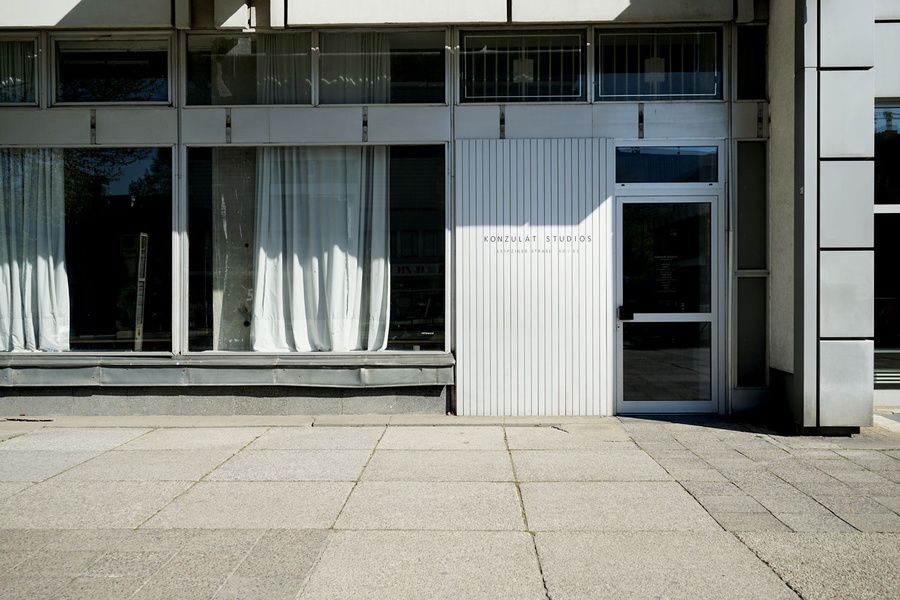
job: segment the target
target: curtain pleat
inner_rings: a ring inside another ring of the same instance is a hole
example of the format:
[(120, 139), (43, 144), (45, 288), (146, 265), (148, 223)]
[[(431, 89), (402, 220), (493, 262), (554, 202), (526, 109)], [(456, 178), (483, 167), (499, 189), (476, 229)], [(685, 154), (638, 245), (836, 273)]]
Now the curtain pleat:
[(0, 170), (2, 177), (0, 188), (0, 349), (7, 351), (61, 351), (69, 349), (70, 310), (68, 282), (65, 265), (65, 204), (63, 158), (61, 150), (0, 149)]
[(260, 148), (257, 157), (257, 243), (252, 330), (253, 348), (258, 351), (336, 351), (381, 350), (386, 346), (389, 314), (389, 247), (387, 149), (383, 147), (322, 147), (314, 148)]
[(35, 102), (34, 74), (35, 70), (34, 43), (30, 41), (16, 41), (4, 42), (0, 41), (0, 103), (16, 103)]

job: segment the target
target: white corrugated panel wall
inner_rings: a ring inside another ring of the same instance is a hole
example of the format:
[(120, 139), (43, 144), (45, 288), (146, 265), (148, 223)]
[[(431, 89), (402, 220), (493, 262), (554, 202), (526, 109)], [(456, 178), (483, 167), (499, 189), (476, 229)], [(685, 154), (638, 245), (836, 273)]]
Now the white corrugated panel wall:
[(601, 415), (606, 327), (604, 321), (607, 272), (605, 142), (597, 139), (522, 139), (514, 140), (468, 140), (456, 142), (456, 308), (457, 408), (461, 415)]

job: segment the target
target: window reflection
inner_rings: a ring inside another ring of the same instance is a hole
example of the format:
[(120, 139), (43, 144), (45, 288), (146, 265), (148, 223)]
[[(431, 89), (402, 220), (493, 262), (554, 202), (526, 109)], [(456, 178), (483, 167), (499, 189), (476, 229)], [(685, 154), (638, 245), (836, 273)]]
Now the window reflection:
[(36, 103), (35, 79), (36, 61), (35, 41), (0, 41), (0, 103)]
[(896, 107), (880, 107), (875, 109), (875, 204), (900, 204), (900, 175), (897, 168), (900, 163), (900, 116), (900, 106)]
[(163, 40), (61, 40), (57, 42), (57, 79), (56, 100), (60, 102), (109, 102), (168, 101), (168, 42)]
[(564, 101), (585, 100), (584, 79), (584, 34), (580, 31), (546, 32), (535, 31), (526, 33), (464, 33), (462, 39), (461, 76), (462, 81), (461, 100), (468, 102)]
[(718, 148), (714, 146), (624, 146), (616, 148), (616, 183), (713, 183), (718, 181)]
[(187, 103), (195, 105), (311, 104), (311, 36), (307, 33), (286, 33), (237, 36), (188, 36), (188, 76)]
[(718, 31), (635, 30), (631, 31), (599, 31), (597, 43), (597, 100), (671, 100), (718, 99), (722, 98)]
[(0, 212), (0, 240), (0, 279), (6, 284), (0, 287), (0, 351), (62, 351), (71, 350), (105, 351), (171, 350), (171, 149), (127, 148), (123, 149), (0, 149)]
[(711, 323), (644, 323), (630, 322), (624, 323), (623, 350), (623, 399), (627, 401), (650, 401), (709, 400), (711, 396)]
[(444, 146), (386, 147), (190, 148), (188, 158), (190, 265), (189, 349), (193, 351), (334, 352), (393, 350), (443, 350), (445, 345)]
[(623, 231), (623, 305), (635, 313), (686, 313), (709, 312), (711, 308), (711, 206), (707, 203), (624, 203), (622, 223)]

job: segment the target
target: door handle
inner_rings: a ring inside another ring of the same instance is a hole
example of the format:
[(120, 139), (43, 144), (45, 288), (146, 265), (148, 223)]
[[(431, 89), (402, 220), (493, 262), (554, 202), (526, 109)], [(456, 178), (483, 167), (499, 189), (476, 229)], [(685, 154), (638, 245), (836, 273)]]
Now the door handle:
[(634, 310), (623, 306), (619, 306), (617, 310), (617, 314), (618, 320), (623, 321), (630, 321), (634, 320)]

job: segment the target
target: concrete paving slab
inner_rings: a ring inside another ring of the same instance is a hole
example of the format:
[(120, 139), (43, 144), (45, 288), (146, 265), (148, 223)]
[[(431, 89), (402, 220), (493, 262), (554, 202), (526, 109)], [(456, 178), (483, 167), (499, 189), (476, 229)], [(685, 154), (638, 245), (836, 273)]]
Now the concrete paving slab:
[(744, 495), (745, 491), (740, 488), (736, 485), (728, 481), (722, 482), (686, 481), (679, 482), (693, 497), (704, 496)]
[(207, 481), (354, 481), (359, 478), (366, 463), (371, 455), (371, 450), (245, 450), (208, 475)]
[(224, 583), (215, 596), (215, 600), (292, 600), (296, 598), (305, 581), (303, 577), (282, 576), (272, 577), (250, 577), (233, 575)]
[(773, 513), (798, 513), (815, 515), (816, 514), (830, 514), (830, 511), (820, 503), (800, 492), (795, 492), (794, 494), (754, 495), (753, 498), (766, 509)]
[(378, 450), (371, 458), (362, 476), (362, 481), (503, 481), (510, 482), (514, 480), (512, 465), (508, 451), (501, 450), (466, 451), (448, 450)]
[(254, 450), (296, 450), (303, 449), (310, 450), (315, 449), (372, 450), (384, 433), (385, 427), (321, 427), (317, 426), (305, 428), (271, 428), (254, 441), (248, 448)]
[(888, 599), (900, 597), (900, 577), (896, 576), (900, 558), (900, 548), (896, 535), (860, 533), (738, 533), (738, 537), (804, 598), (815, 600), (842, 600), (848, 598), (871, 598)]
[(789, 529), (785, 524), (769, 513), (727, 512), (710, 512), (711, 516), (718, 522), (721, 527), (730, 532), (759, 531), (788, 531)]
[[(269, 530), (263, 535), (235, 571), (235, 576), (247, 578), (263, 578), (270, 581), (255, 582), (259, 584), (278, 584), (274, 586), (282, 589), (284, 582), (278, 583), (275, 578), (296, 579), (301, 583), (318, 559), (333, 536), (332, 532), (325, 530)], [(246, 582), (242, 587), (246, 587), (252, 582)], [(295, 592), (300, 589), (298, 582)]]
[(536, 543), (547, 585), (548, 595), (555, 600), (570, 600), (604, 598), (629, 599), (660, 598), (689, 600), (735, 598), (769, 600), (798, 598), (795, 594), (751, 552), (730, 534), (723, 532), (621, 532), (583, 533), (553, 532), (536, 534)]
[(481, 482), (397, 482), (365, 481), (357, 485), (335, 525), (335, 529), (448, 530), (487, 531), (510, 530), (523, 530), (522, 511), (515, 485), (511, 483)]
[(235, 452), (242, 448), (266, 432), (267, 428), (229, 427), (225, 428), (205, 427), (201, 429), (187, 428), (177, 428), (157, 429), (149, 432), (131, 441), (120, 448), (122, 450), (202, 450), (223, 449)]
[(61, 481), (52, 480), (33, 486), (0, 503), (0, 522), (6, 528), (65, 529), (94, 528), (132, 528), (138, 526), (170, 502), (190, 486), (191, 482), (173, 482), (119, 481), (115, 482), (93, 481)]
[(53, 596), (53, 600), (87, 600), (110, 599), (129, 598), (144, 585), (144, 578), (113, 578), (79, 577), (70, 581)]
[(98, 451), (88, 452), (37, 451), (24, 451), (6, 452), (0, 455), (0, 481), (9, 482), (39, 482), (59, 474), (98, 455)]
[(0, 577), (10, 574), (11, 570), (15, 569), (16, 566), (25, 561), (36, 553), (35, 551), (6, 551), (0, 550)]
[(841, 518), (860, 531), (876, 533), (900, 533), (900, 517), (895, 513), (886, 513), (850, 514), (841, 515)]
[(60, 535), (60, 532), (50, 529), (40, 530), (36, 529), (32, 530), (28, 530), (16, 529), (3, 522), (3, 529), (0, 529), (0, 551), (19, 551), (30, 552), (38, 550), (44, 547), (51, 541)]
[(806, 533), (821, 532), (852, 532), (856, 529), (843, 520), (826, 511), (822, 513), (772, 512), (775, 517), (793, 531)]
[(518, 481), (668, 481), (673, 478), (653, 459), (641, 450), (627, 448), (613, 451), (607, 450), (596, 451), (590, 450), (519, 450), (511, 451), (512, 459)]
[(896, 513), (900, 514), (900, 492), (895, 494), (885, 495), (879, 495), (869, 494), (869, 497), (890, 510)]
[(150, 582), (162, 580), (182, 580), (205, 579), (215, 580), (222, 584), (238, 566), (247, 554), (247, 550), (224, 550), (218, 549), (184, 549), (179, 551), (164, 565), (154, 574)]
[(212, 450), (177, 450), (111, 451), (71, 468), (57, 476), (57, 481), (197, 481), (232, 455), (230, 449), (214, 449)]
[(134, 428), (118, 429), (96, 428), (86, 428), (74, 429), (50, 427), (45, 427), (0, 443), (0, 453), (14, 451), (47, 451), (70, 452), (101, 452), (113, 449), (134, 439), (148, 432), (148, 429)]
[(533, 531), (603, 531), (626, 530), (692, 531), (717, 531), (719, 527), (700, 505), (679, 485), (673, 482), (600, 482), (544, 483), (521, 483), (522, 495), (529, 529)]
[(320, 600), (358, 598), (394, 600), (400, 598), (491, 600), (544, 600), (546, 597), (530, 534), (522, 532), (503, 532), (339, 531), (311, 575), (299, 598)]
[(388, 427), (379, 444), (379, 449), (404, 450), (503, 450), (507, 448), (504, 437), (504, 428), (497, 426), (435, 427)]
[(83, 572), (103, 556), (104, 551), (58, 550), (52, 550), (42, 549), (33, 553), (26, 559), (20, 562), (15, 568), (15, 576), (34, 578), (40, 577), (61, 576), (74, 577)]
[(890, 513), (891, 511), (873, 499), (862, 495), (842, 495), (838, 496), (824, 495), (818, 495), (816, 500), (837, 515), (842, 518), (848, 515), (863, 514), (879, 514)]
[(140, 588), (129, 600), (212, 600), (221, 586), (223, 582), (217, 580), (195, 579), (184, 580), (180, 579), (151, 579)]
[(702, 468), (698, 469), (684, 468), (667, 468), (666, 470), (672, 478), (678, 481), (685, 482), (727, 482), (728, 480), (724, 475), (717, 470), (712, 468)]
[(630, 436), (617, 424), (609, 426), (598, 426), (594, 427), (579, 425), (575, 425), (563, 427), (506, 427), (506, 433), (510, 449), (597, 449), (614, 448), (616, 444), (622, 444), (633, 448), (637, 448)]
[(193, 485), (191, 489), (146, 522), (144, 528), (255, 529), (286, 528), (297, 529), (326, 529), (333, 525), (354, 484), (346, 482), (204, 482)]
[(44, 577), (34, 578), (12, 575), (0, 577), (0, 597), (4, 600), (34, 600), (38, 598), (53, 598), (56, 592), (62, 588), (71, 580), (67, 577)]
[(711, 513), (724, 512), (747, 513), (764, 513), (768, 512), (766, 508), (755, 499), (748, 495), (701, 495), (695, 497), (706, 510)]
[(95, 562), (87, 569), (80, 574), (81, 578), (98, 578), (102, 579), (131, 578), (146, 580), (158, 571), (176, 555), (177, 551), (124, 551), (114, 550), (108, 552)]

